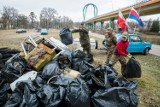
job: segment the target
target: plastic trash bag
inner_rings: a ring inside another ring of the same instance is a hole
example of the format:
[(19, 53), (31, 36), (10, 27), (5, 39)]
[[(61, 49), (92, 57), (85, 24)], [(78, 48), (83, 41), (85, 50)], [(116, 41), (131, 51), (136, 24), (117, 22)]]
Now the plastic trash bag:
[(111, 66), (107, 66), (107, 64), (105, 67), (105, 71), (107, 75), (107, 77), (111, 85), (113, 84), (113, 81), (117, 78), (118, 74), (116, 70)]
[(12, 82), (18, 78), (23, 74), (25, 70), (28, 66), (26, 61), (25, 60), (25, 59), (18, 55), (15, 55), (9, 59), (6, 63), (3, 69), (2, 70), (2, 74), (5, 78), (7, 82), (8, 81), (10, 84)]
[(72, 44), (73, 42), (72, 34), (69, 28), (62, 28), (59, 35), (60, 35), (60, 36), (62, 43), (64, 43), (66, 45)]
[(89, 67), (93, 61), (94, 60), (90, 57), (89, 57), (83, 52), (79, 50), (75, 51), (72, 53), (72, 61), (71, 65), (72, 69), (79, 71), (79, 67), (81, 66), (81, 63), (85, 62), (89, 63)]
[(64, 96), (65, 90), (62, 86), (55, 86), (45, 85), (38, 91), (37, 95), (40, 99), (40, 100), (45, 106), (46, 107), (59, 107), (59, 105), (62, 100)]
[(137, 107), (138, 103), (138, 98), (136, 94), (134, 94), (134, 92), (125, 87), (114, 87), (109, 89), (103, 90), (98, 90), (92, 97), (92, 102), (94, 106), (95, 107)]
[(86, 57), (86, 55), (83, 51), (79, 50), (77, 50), (72, 53), (72, 58), (78, 58), (82, 59)]
[(49, 85), (52, 86), (61, 86), (65, 88), (65, 92), (64, 101), (66, 107), (90, 107), (90, 102), (89, 91), (88, 87), (85, 82), (85, 81), (78, 77), (77, 78), (73, 78), (69, 76), (62, 74), (59, 76), (53, 77), (52, 81), (51, 79)]
[(7, 83), (6, 82), (4, 78), (3, 78), (1, 74), (0, 75), (0, 107), (1, 105), (2, 107), (3, 103), (4, 105), (7, 100), (7, 92), (10, 88), (9, 84)]
[(48, 79), (55, 75), (60, 75), (61, 73), (61, 71), (57, 63), (53, 62), (51, 62), (47, 64), (44, 68), (42, 72), (42, 75), (43, 79)]
[(135, 91), (137, 87), (138, 83), (138, 81), (137, 80), (131, 81), (128, 80), (124, 77), (118, 77), (120, 78), (116, 78), (114, 81), (114, 87), (125, 87), (133, 91)]
[(140, 78), (141, 76), (141, 66), (139, 62), (133, 57), (130, 59), (129, 60), (127, 64), (125, 69), (124, 76), (128, 78)]
[(23, 100), (23, 99), (22, 95), (18, 92), (14, 92), (14, 94), (13, 92), (11, 96), (4, 106), (5, 107), (23, 107), (25, 106), (20, 106), (20, 105)]
[(65, 99), (65, 103), (66, 103), (68, 107), (90, 107), (90, 101), (89, 94), (89, 90), (87, 86), (83, 80), (79, 78), (77, 78), (70, 82), (69, 86), (67, 88)]
[[(33, 87), (33, 85), (27, 85), (32, 83), (28, 83), (24, 85), (24, 97), (26, 104), (27, 107), (39, 107), (39, 101), (37, 95), (36, 96), (36, 91)], [(31, 81), (30, 80), (30, 82), (31, 82)]]
[(10, 84), (10, 86), (12, 90), (13, 91), (14, 91), (16, 87), (16, 83), (20, 81), (24, 81), (29, 79), (34, 80), (36, 78), (37, 74), (37, 72), (35, 71), (31, 71), (29, 72), (28, 72), (24, 74), (16, 80)]
[(39, 107), (39, 102), (38, 98), (36, 94), (37, 90), (34, 86), (31, 80), (27, 80), (25, 81), (21, 81), (16, 84), (16, 88), (14, 92), (10, 98), (5, 105), (5, 107), (24, 107), (23, 105), (27, 106), (28, 107)]

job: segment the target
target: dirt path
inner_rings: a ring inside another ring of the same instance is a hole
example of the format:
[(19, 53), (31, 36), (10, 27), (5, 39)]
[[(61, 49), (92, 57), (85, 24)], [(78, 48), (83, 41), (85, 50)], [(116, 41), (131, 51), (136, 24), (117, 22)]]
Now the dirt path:
[(149, 53), (155, 55), (160, 56), (160, 46), (158, 45), (156, 45), (152, 44), (152, 48)]

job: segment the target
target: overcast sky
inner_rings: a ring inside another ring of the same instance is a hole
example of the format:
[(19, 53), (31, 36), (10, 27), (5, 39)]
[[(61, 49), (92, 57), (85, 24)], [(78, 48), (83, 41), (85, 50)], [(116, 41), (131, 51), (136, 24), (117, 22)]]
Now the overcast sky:
[[(0, 9), (2, 12), (3, 6), (8, 6), (13, 7), (19, 11), (19, 14), (24, 14), (28, 16), (31, 13), (29, 12), (34, 12), (38, 17), (38, 21), (39, 19), (39, 15), (42, 9), (46, 7), (47, 8), (53, 8), (58, 11), (58, 16), (66, 16), (70, 18), (75, 22), (79, 21), (77, 22), (83, 21), (83, 9), (86, 4), (91, 3), (95, 4), (98, 8), (98, 15), (101, 15), (105, 13), (111, 12), (111, 11), (119, 9), (133, 4), (141, 0), (0, 0)], [(87, 10), (86, 20), (92, 18), (94, 15), (94, 10), (92, 6), (90, 5)], [(142, 19), (143, 21), (143, 18)]]

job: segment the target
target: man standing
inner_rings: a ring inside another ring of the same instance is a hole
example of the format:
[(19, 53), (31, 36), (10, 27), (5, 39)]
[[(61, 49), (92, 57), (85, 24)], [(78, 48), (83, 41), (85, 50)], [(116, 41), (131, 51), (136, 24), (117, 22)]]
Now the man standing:
[(112, 63), (113, 67), (118, 60), (121, 64), (121, 72), (124, 77), (124, 73), (126, 65), (126, 61), (125, 57), (131, 58), (131, 57), (130, 53), (129, 55), (127, 49), (129, 44), (128, 39), (128, 33), (126, 32), (125, 31), (122, 35), (122, 40), (120, 40), (117, 44), (113, 55), (111, 59), (111, 65)]
[(107, 56), (106, 63), (107, 65), (110, 60), (112, 56), (114, 50), (116, 46), (117, 40), (112, 28), (108, 27), (110, 28), (107, 28), (107, 34), (105, 34), (106, 45), (107, 51)]
[(81, 22), (81, 25), (79, 29), (74, 29), (72, 32), (72, 33), (79, 32), (80, 38), (79, 39), (82, 49), (83, 47), (83, 52), (84, 52), (88, 53), (86, 54), (90, 56), (91, 55), (91, 51), (90, 40), (88, 33), (88, 32), (84, 26), (84, 22)]

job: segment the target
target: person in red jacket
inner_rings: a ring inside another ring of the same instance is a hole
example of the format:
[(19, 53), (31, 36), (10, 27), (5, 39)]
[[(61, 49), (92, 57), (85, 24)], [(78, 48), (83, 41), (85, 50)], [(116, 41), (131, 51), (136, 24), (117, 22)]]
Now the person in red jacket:
[(127, 32), (123, 32), (122, 36), (122, 40), (120, 40), (117, 44), (113, 55), (111, 59), (111, 62), (113, 66), (114, 66), (117, 61), (119, 61), (121, 64), (121, 72), (123, 76), (124, 74), (124, 73), (126, 65), (126, 61), (125, 57), (131, 58), (131, 56), (128, 52), (127, 49), (129, 44), (128, 39), (128, 33)]

